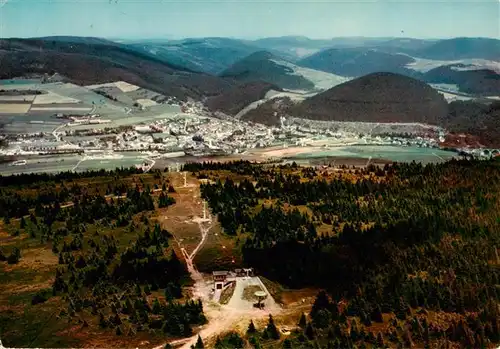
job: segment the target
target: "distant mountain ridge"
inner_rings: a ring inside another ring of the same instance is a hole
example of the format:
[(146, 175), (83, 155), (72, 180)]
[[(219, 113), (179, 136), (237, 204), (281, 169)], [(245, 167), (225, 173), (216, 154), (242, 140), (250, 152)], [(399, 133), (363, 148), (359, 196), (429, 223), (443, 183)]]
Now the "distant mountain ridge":
[(479, 58), (496, 61), (500, 62), (500, 40), (488, 38), (454, 38), (452, 39), (440, 40), (429, 46), (417, 51), (416, 56), (424, 58), (442, 60), (452, 60), (474, 58)]
[(467, 69), (468, 67), (463, 64), (454, 64), (438, 67), (433, 69), (424, 74), (425, 81), (432, 83), (438, 83), (453, 84), (458, 86), (461, 92), (485, 96), (491, 96), (500, 95), (500, 74), (490, 69)]
[(233, 79), (239, 82), (265, 81), (265, 82), (276, 85), (282, 88), (300, 90), (311, 90), (315, 87), (313, 83), (301, 76), (294, 74), (294, 70), (288, 67), (279, 64), (274, 61), (277, 57), (266, 51), (257, 51), (237, 62), (221, 73), (219, 76), (224, 78)]
[(0, 41), (0, 79), (10, 78), (30, 74), (50, 74), (57, 72), (77, 84), (86, 85), (116, 81), (124, 81), (150, 89), (157, 92), (183, 100), (189, 97), (197, 99), (212, 95), (217, 95), (232, 87), (229, 82), (215, 76), (193, 72), (185, 68), (166, 63), (156, 58), (143, 53), (137, 52), (123, 45), (94, 44), (41, 39), (8, 39)]
[(408, 75), (417, 75), (414, 71), (406, 67), (407, 64), (414, 62), (413, 58), (407, 55), (401, 54), (388, 53), (371, 48), (347, 48), (343, 49), (337, 48), (331, 48), (305, 58), (297, 62), (298, 65), (310, 68), (324, 71), (343, 76), (357, 77), (372, 73), (383, 71)]
[[(200, 38), (177, 40), (149, 40), (119, 43), (94, 37), (55, 36), (31, 39), (5, 39), (0, 41), (0, 76), (5, 77), (34, 73), (52, 72), (57, 70), (77, 83), (97, 83), (115, 80), (123, 80), (146, 87), (152, 90), (181, 98), (190, 97), (201, 100), (206, 97), (217, 96), (242, 84), (265, 82), (284, 89), (300, 89), (308, 91), (324, 90), (350, 79), (378, 72), (390, 72), (416, 78), (426, 82), (455, 84), (464, 92), (481, 96), (500, 95), (499, 73), (500, 65), (499, 40), (480, 38), (460, 38), (440, 40), (426, 40), (407, 38), (367, 38), (359, 37), (347, 38), (315, 39), (293, 36), (245, 40), (225, 38)], [(477, 57), (484, 62), (468, 66), (461, 66), (460, 59), (465, 57)], [(304, 57), (305, 51), (296, 50), (320, 51)], [(419, 69), (423, 65), (430, 65), (428, 70)], [(499, 59), (496, 64), (492, 59)]]
[(278, 57), (267, 51), (258, 51), (237, 62), (220, 74), (220, 76), (229, 79), (240, 82), (263, 81), (278, 86), (283, 89), (309, 91), (321, 91), (346, 81), (347, 79), (325, 72), (302, 67)]
[(234, 63), (258, 50), (257, 48), (241, 40), (222, 38), (203, 38), (201, 39), (169, 40), (162, 42), (160, 41), (129, 44), (132, 49), (157, 57), (159, 59), (179, 65), (194, 71), (204, 72), (216, 75)]
[[(500, 69), (500, 40), (492, 39), (457, 38), (453, 39), (439, 40), (433, 43), (416, 40), (410, 40), (410, 47), (403, 47), (406, 41), (397, 40), (395, 39), (375, 47), (341, 48), (332, 48), (324, 50), (298, 61), (298, 65), (343, 76), (356, 77), (383, 71), (400, 74), (419, 79), (426, 82), (454, 84), (458, 86), (461, 92), (482, 96), (500, 94), (500, 74), (489, 67), (498, 64)], [(491, 63), (487, 66), (460, 66), (460, 60), (470, 60), (473, 59), (481, 60)], [(435, 67), (423, 72), (414, 66), (419, 61), (433, 62), (429, 59), (437, 60)]]
[[(120, 44), (111, 40), (101, 38), (97, 37), (89, 37), (67, 36), (48, 36), (44, 37), (38, 37), (30, 38), (30, 40), (56, 41), (61, 42), (77, 43), (84, 44), (97, 44), (110, 45), (114, 45), (118, 46)], [(10, 39), (16, 39), (15, 37)]]

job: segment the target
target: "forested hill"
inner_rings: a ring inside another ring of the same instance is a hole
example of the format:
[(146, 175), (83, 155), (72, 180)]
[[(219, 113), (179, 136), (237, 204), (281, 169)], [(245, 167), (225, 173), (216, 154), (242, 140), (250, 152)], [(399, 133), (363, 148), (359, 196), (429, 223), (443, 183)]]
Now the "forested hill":
[[(328, 290), (317, 297), (304, 333), (298, 333), (288, 344), (301, 349), (304, 344), (325, 348), (384, 347), (492, 347), (500, 342), (500, 261), (499, 254), (500, 242), (498, 212), (500, 205), (500, 165), (498, 161), (471, 162), (462, 160), (437, 165), (397, 164), (383, 168), (370, 167), (364, 170), (318, 171), (313, 169), (288, 166), (266, 168), (248, 163), (189, 165), (186, 169), (215, 180), (215, 184), (202, 185), (202, 192), (227, 233), (247, 237), (242, 251), (244, 262), (270, 278), (290, 287), (316, 286)], [(222, 179), (212, 174), (219, 169), (225, 169)], [(227, 169), (237, 174), (238, 182), (233, 181)]]
[(99, 42), (92, 40), (71, 40), (44, 38), (40, 39), (0, 39), (0, 79), (10, 78), (35, 74), (52, 74), (56, 72), (77, 84), (88, 85), (122, 80), (169, 96), (173, 96), (181, 100), (185, 100), (189, 97), (197, 99), (208, 96), (219, 95), (232, 86), (229, 82), (215, 76), (191, 71), (185, 68), (165, 62), (155, 57), (142, 52), (138, 52), (127, 46), (105, 41)]
[(170, 242), (171, 234), (160, 226), (155, 215), (176, 202), (170, 194), (174, 190), (169, 181), (159, 170), (146, 174), (135, 168), (112, 171), (91, 171), (83, 173), (37, 174), (0, 177), (0, 213), (3, 221), (0, 225), (0, 305), (0, 336), (6, 347), (120, 347), (137, 346), (146, 339), (151, 343), (159, 344), (169, 337), (191, 336), (193, 327), (206, 322), (201, 302), (184, 299), (183, 286), (190, 282), (186, 267), (182, 264)]
[[(295, 74), (295, 69), (278, 63), (283, 60), (266, 51), (260, 51), (254, 53), (235, 63), (221, 73), (220, 76), (230, 80), (234, 80), (241, 83), (245, 83), (263, 81), (280, 87), (280, 88), (296, 90), (313, 90), (315, 86), (313, 82), (298, 74)], [(282, 64), (286, 64), (295, 67), (291, 62), (285, 62)]]
[(439, 93), (427, 84), (415, 79), (392, 73), (382, 72), (367, 75), (336, 86), (326, 91), (311, 97), (290, 109), (290, 113), (294, 116), (317, 120), (380, 122), (417, 122), (437, 124), (438, 120), (447, 113), (447, 103)]

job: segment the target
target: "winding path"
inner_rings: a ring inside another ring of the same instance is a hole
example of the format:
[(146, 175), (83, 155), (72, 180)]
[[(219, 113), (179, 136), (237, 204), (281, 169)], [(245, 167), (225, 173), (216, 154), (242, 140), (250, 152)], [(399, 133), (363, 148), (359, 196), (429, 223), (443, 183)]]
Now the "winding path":
[[(266, 310), (242, 308), (237, 306), (238, 301), (223, 305), (210, 300), (210, 295), (211, 287), (196, 268), (193, 261), (196, 255), (206, 242), (209, 232), (213, 224), (211, 219), (200, 218), (196, 216), (193, 207), (192, 209), (194, 218), (192, 221), (198, 224), (201, 240), (190, 254), (188, 253), (174, 233), (174, 238), (177, 243), (186, 262), (187, 269), (195, 283), (193, 287), (193, 298), (198, 298), (202, 300), (204, 307), (204, 312), (209, 322), (202, 327), (200, 331), (191, 337), (172, 341), (168, 343), (173, 346), (180, 346), (181, 349), (190, 349), (191, 345), (195, 344), (199, 334), (205, 342), (206, 340), (235, 327), (239, 323), (244, 323), (245, 326), (252, 320), (268, 318), (269, 313), (275, 315), (283, 313), (283, 309), (278, 306), (274, 306)], [(200, 198), (199, 185), (196, 185), (197, 190), (193, 191), (193, 198)], [(164, 344), (152, 349), (163, 349)], [(290, 309), (290, 311), (296, 311), (296, 309)], [(265, 287), (259, 279), (260, 283)]]

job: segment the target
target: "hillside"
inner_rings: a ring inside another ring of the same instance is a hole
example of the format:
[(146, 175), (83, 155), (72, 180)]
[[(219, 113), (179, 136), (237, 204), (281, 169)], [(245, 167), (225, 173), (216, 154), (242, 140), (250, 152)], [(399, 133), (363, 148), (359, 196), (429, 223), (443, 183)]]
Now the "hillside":
[(235, 81), (241, 82), (264, 81), (284, 89), (295, 90), (318, 91), (325, 90), (346, 81), (346, 79), (337, 75), (298, 66), (291, 62), (282, 59), (266, 51), (259, 51), (239, 61), (223, 72), (220, 76)]
[(255, 108), (247, 112), (242, 118), (243, 120), (251, 122), (260, 123), (265, 125), (272, 126), (279, 125), (280, 121), (280, 116), (287, 115), (294, 104), (292, 100), (286, 97), (282, 97), (269, 100), (261, 104)]
[(122, 80), (170, 96), (183, 100), (188, 97), (200, 99), (204, 96), (216, 95), (221, 93), (231, 86), (229, 82), (217, 77), (201, 73), (197, 73), (175, 65), (166, 63), (156, 58), (146, 54), (136, 52), (123, 45), (92, 44), (54, 40), (26, 39), (0, 40), (0, 79), (10, 78), (30, 74), (51, 74), (56, 72), (66, 77), (73, 82), (82, 85), (96, 84)]
[(485, 38), (452, 38), (454, 39), (441, 40), (427, 47), (420, 50), (416, 53), (416, 56), (424, 58), (439, 60), (452, 60), (473, 58), (477, 58), (489, 60), (500, 61), (500, 40)]
[(258, 100), (263, 99), (270, 90), (281, 90), (279, 87), (265, 82), (258, 81), (256, 82), (243, 83), (232, 88), (223, 94), (209, 98), (205, 101), (205, 106), (212, 111), (220, 111), (228, 115), (235, 115), (240, 111), (251, 103)]
[(436, 124), (440, 117), (447, 114), (447, 104), (443, 97), (429, 85), (415, 79), (392, 73), (373, 73), (350, 81), (307, 99), (289, 110), (294, 116), (320, 120), (355, 121), (386, 122), (418, 122)]
[[(245, 338), (256, 347), (269, 348), (497, 348), (500, 341), (500, 314), (498, 290), (500, 284), (499, 253), (500, 161), (453, 161), (437, 164), (400, 163), (378, 167), (374, 165), (356, 169), (332, 168), (308, 168), (291, 164), (267, 167), (247, 162), (188, 164), (183, 168), (211, 181), (201, 187), (201, 193), (224, 230), (224, 236), (243, 242), (241, 253), (244, 263), (274, 282), (271, 294), (279, 296), (281, 290), (313, 288), (320, 289), (311, 308), (306, 308), (304, 297), (295, 303), (304, 307), (300, 313), (273, 320), (251, 326)], [(295, 329), (286, 335), (280, 332), (284, 327)]]
[(500, 148), (500, 102), (495, 102), (489, 105), (484, 104), (471, 101), (456, 101), (449, 104), (449, 112), (446, 117), (440, 120), (440, 124), (452, 133), (472, 135), (476, 137), (482, 146), (493, 148)]
[(423, 75), (423, 79), (430, 83), (437, 83), (454, 84), (458, 86), (460, 91), (466, 93), (475, 95), (492, 96), (500, 95), (500, 74), (488, 69), (479, 69), (462, 64), (454, 64), (439, 67), (432, 69)]
[(143, 41), (130, 44), (130, 47), (137, 51), (149, 54), (163, 61), (172, 63), (193, 70), (213, 74), (218, 74), (239, 60), (261, 49), (252, 45), (241, 40), (225, 38), (203, 38), (199, 39), (190, 39), (160, 42), (156, 41)]
[(430, 40), (410, 38), (394, 38), (383, 42), (379, 42), (372, 46), (385, 52), (392, 53), (401, 53), (412, 54), (419, 51), (424, 49), (434, 44), (437, 40)]
[(31, 39), (37, 40), (50, 41), (55, 41), (63, 43), (65, 42), (68, 43), (91, 44), (96, 44), (114, 46), (120, 46), (120, 44), (113, 41), (97, 37), (91, 37), (69, 36), (48, 36), (44, 37), (36, 37)]
[(269, 52), (265, 51), (259, 51), (248, 56), (234, 64), (220, 74), (221, 77), (240, 82), (264, 81), (278, 86), (285, 89), (310, 90), (314, 89), (314, 84), (301, 76), (295, 75), (293, 69), (280, 65), (272, 60), (277, 58)]
[[(191, 301), (182, 288), (192, 283), (186, 268), (181, 261), (182, 255), (172, 237), (173, 232), (161, 227), (166, 211), (170, 213), (180, 195), (166, 188), (175, 185), (173, 178), (160, 172), (145, 174), (134, 168), (107, 172), (103, 170), (77, 173), (43, 174), (28, 174), (9, 177), (0, 176), (0, 215), (2, 219), (0, 226), (0, 305), (0, 328), (1, 340), (6, 347), (54, 347), (61, 348), (118, 347), (138, 347), (146, 338), (151, 346), (160, 344), (167, 338), (189, 337), (196, 327), (206, 322), (200, 301)], [(150, 194), (152, 187), (163, 188)]]
[(389, 72), (403, 74), (411, 76), (418, 75), (414, 71), (405, 67), (405, 65), (414, 62), (413, 58), (403, 54), (388, 53), (377, 49), (369, 48), (335, 48), (322, 51), (298, 61), (298, 65), (339, 75), (349, 77), (357, 77), (377, 72)]
[(331, 47), (333, 45), (332, 41), (327, 39), (321, 40), (316, 40), (301, 36), (284, 36), (282, 37), (271, 37), (259, 39), (252, 42), (256, 46), (266, 50), (278, 50), (288, 59), (294, 61), (302, 57), (315, 53), (320, 50)]

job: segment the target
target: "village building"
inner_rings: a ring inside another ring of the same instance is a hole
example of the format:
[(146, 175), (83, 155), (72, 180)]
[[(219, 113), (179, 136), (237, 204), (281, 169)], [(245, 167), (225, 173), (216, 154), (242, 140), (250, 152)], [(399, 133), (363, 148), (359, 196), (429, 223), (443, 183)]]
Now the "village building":
[(213, 276), (214, 286), (215, 290), (222, 290), (228, 276), (228, 271), (215, 271), (213, 272)]

